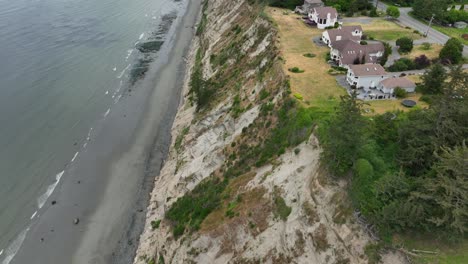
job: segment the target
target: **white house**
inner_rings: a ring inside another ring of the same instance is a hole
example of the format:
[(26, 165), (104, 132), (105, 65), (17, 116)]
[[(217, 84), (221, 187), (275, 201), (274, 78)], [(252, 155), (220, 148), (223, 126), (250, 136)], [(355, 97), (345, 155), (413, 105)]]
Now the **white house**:
[(329, 7), (315, 7), (308, 15), (309, 19), (317, 24), (317, 28), (321, 29), (325, 29), (327, 27), (334, 26), (335, 24), (338, 20), (338, 13), (335, 8)]
[(375, 89), (380, 82), (388, 77), (388, 74), (383, 67), (379, 64), (361, 64), (357, 65), (349, 65), (349, 69), (346, 78), (347, 82), (353, 87), (359, 88), (363, 88), (367, 93), (371, 89)]
[(379, 90), (386, 94), (393, 94), (395, 88), (399, 87), (403, 89), (407, 92), (415, 92), (416, 84), (407, 78), (403, 77), (391, 77), (386, 79), (385, 79), (380, 82), (377, 87)]
[(381, 42), (369, 43), (366, 45), (362, 45), (358, 43), (351, 40), (342, 40), (334, 42), (333, 46), (330, 52), (331, 59), (335, 61), (338, 65), (342, 67), (349, 68), (349, 65), (358, 64), (377, 64), (379, 60), (383, 55), (385, 50), (384, 46)]
[(360, 42), (363, 33), (362, 29), (363, 28), (359, 25), (355, 26), (342, 26), (336, 29), (332, 29), (324, 31), (322, 34), (322, 41), (327, 44), (330, 48), (339, 41), (346, 40), (350, 40), (356, 42)]

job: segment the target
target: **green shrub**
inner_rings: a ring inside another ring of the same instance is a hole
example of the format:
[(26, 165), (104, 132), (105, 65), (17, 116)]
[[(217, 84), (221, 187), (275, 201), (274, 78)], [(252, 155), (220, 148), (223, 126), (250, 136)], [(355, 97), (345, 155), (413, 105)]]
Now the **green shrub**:
[(463, 45), (460, 40), (459, 40), (455, 38), (450, 38), (446, 43), (440, 52), (439, 57), (443, 62), (447, 61), (452, 64), (456, 64), (460, 63), (463, 59)]
[(382, 243), (376, 243), (378, 244), (370, 243), (365, 246), (364, 251), (368, 259), (368, 264), (379, 264), (381, 261), (381, 256), (380, 252), (382, 249)]
[(301, 69), (297, 67), (295, 67), (287, 69), (291, 72), (296, 73), (303, 73), (304, 71), (305, 70), (301, 70)]
[(158, 260), (158, 264), (165, 264), (165, 261), (163, 255), (160, 254)]
[(174, 237), (177, 238), (181, 236), (186, 230), (191, 231), (198, 230), (202, 222), (206, 217), (210, 213), (220, 205), (221, 201), (221, 195), (227, 185), (228, 181), (212, 177), (203, 181), (199, 184), (189, 193), (184, 196), (179, 198), (166, 213), (166, 218), (171, 221), (174, 227), (173, 232)]
[(178, 135), (174, 144), (174, 148), (178, 151), (180, 150), (182, 143), (183, 140), (185, 136), (189, 131), (190, 127), (185, 127), (185, 129), (184, 127), (179, 135)]
[(157, 220), (155, 221), (151, 221), (151, 226), (153, 230), (156, 229), (158, 229), (160, 225), (161, 221), (162, 220)]
[(413, 48), (413, 41), (411, 38), (405, 37), (403, 37), (396, 40), (396, 45), (400, 47), (399, 48), (398, 51), (401, 53), (410, 53)]
[(307, 53), (302, 55), (305, 57), (312, 58), (316, 57), (316, 55), (311, 53)]
[(363, 40), (359, 42), (361, 43), (359, 44), (363, 45), (367, 45), (369, 43), (367, 41)]
[(275, 210), (275, 216), (279, 218), (284, 221), (286, 221), (292, 210), (292, 208), (286, 205), (285, 200), (279, 195), (279, 191), (275, 190), (274, 200)]
[(260, 92), (259, 97), (260, 95), (260, 100), (263, 100), (267, 98), (270, 94), (266, 89), (262, 89)]
[(295, 98), (302, 101), (303, 100), (303, 96), (301, 94), (297, 93), (295, 93), (294, 96)]
[(394, 90), (394, 95), (398, 98), (405, 98), (407, 97), (407, 93), (406, 90), (403, 89), (399, 87), (396, 87)]
[(415, 62), (410, 59), (406, 58), (402, 58), (398, 60), (394, 62), (394, 64), (389, 67), (388, 66), (388, 71), (392, 72), (396, 72), (403, 71), (412, 70), (416, 69), (416, 65)]
[(423, 42), (425, 43), (422, 43), (421, 48), (423, 50), (430, 50), (431, 48), (431, 44), (427, 42)]
[(351, 196), (353, 201), (358, 208), (366, 215), (371, 212), (373, 208), (372, 203), (375, 200), (373, 195), (371, 186), (375, 180), (374, 177), (374, 169), (372, 165), (368, 160), (364, 159), (358, 159), (355, 164), (354, 171), (351, 188)]

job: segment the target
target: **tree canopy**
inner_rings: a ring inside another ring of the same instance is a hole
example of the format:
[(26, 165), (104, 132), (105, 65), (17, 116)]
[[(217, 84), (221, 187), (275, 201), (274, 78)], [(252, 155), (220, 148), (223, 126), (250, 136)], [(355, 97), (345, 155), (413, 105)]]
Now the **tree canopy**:
[(387, 15), (395, 19), (399, 17), (400, 16), (400, 12), (398, 8), (394, 6), (388, 6), (386, 12)]
[(440, 52), (439, 57), (442, 61), (442, 62), (446, 62), (452, 64), (456, 64), (460, 63), (463, 59), (463, 45), (460, 40), (459, 40), (455, 38), (451, 38), (446, 42), (444, 46)]

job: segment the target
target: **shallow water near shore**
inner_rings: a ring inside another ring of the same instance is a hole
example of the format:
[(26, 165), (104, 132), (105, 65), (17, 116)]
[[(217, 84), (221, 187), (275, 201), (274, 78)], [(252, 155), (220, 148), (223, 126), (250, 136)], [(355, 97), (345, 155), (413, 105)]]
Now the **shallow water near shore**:
[[(154, 89), (155, 75), (168, 53), (178, 19), (184, 14), (187, 1), (144, 0), (136, 1), (83, 0), (67, 2), (50, 0), (38, 1), (19, 0), (2, 3), (0, 14), (1, 51), (0, 56), (3, 62), (0, 73), (0, 190), (0, 260), (2, 264), (31, 262), (38, 263), (69, 263), (72, 256), (67, 256), (80, 241), (63, 238), (80, 236), (90, 228), (87, 219), (103, 198), (109, 179), (105, 177), (112, 169), (109, 164), (118, 161), (130, 145), (134, 145), (138, 127), (146, 121), (144, 115), (148, 98)], [(127, 166), (137, 170), (129, 170), (122, 183), (129, 182), (126, 188), (113, 190), (131, 198), (142, 191), (143, 178), (131, 178), (133, 173), (145, 173), (159, 167), (146, 157), (154, 148), (153, 142), (140, 142), (137, 158), (127, 159), (129, 163), (120, 165), (122, 173)], [(174, 94), (161, 94), (161, 111), (153, 122), (169, 122), (165, 116), (166, 103), (175, 101), (163, 98)], [(80, 218), (80, 225), (72, 225), (75, 218)], [(57, 258), (50, 252), (59, 252), (62, 256)], [(115, 215), (120, 218), (126, 213), (122, 211)], [(170, 139), (166, 138), (158, 142), (162, 145)], [(64, 219), (64, 211), (69, 215)]]

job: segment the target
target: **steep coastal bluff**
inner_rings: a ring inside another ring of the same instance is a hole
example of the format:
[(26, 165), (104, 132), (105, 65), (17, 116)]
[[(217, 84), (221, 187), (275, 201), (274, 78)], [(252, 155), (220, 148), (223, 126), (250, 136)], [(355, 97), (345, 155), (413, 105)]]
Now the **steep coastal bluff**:
[[(278, 35), (274, 23), (264, 11), (264, 6), (252, 0), (206, 0), (203, 4), (201, 17), (188, 59), (190, 66), (185, 76), (184, 95), (172, 131), (172, 143), (169, 154), (155, 184), (147, 214), (147, 219), (134, 262), (139, 263), (368, 263), (365, 247), (373, 239), (353, 216), (353, 211), (344, 188), (345, 182), (330, 181), (326, 171), (320, 164), (321, 149), (314, 134), (315, 125), (303, 112), (302, 108), (291, 95), (288, 78), (282, 67), (283, 61), (277, 45)], [(398, 263), (398, 258), (389, 262)]]

